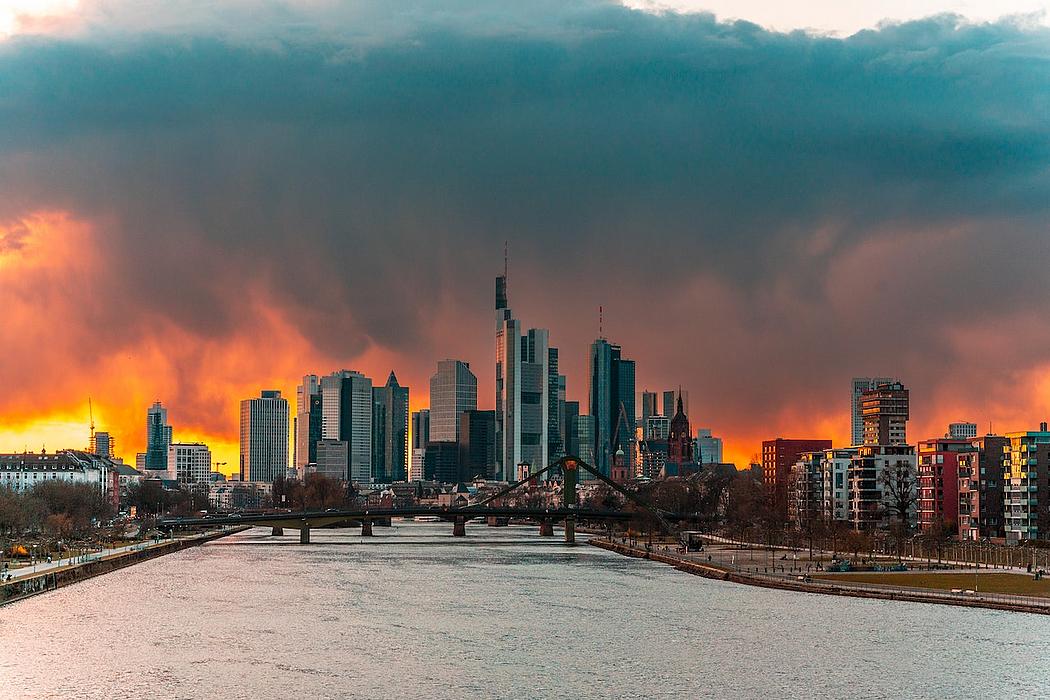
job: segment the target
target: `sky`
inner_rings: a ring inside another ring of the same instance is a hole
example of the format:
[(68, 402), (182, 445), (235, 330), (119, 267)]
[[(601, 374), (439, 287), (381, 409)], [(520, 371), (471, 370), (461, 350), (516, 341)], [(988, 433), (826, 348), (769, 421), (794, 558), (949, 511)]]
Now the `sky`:
[(1050, 41), (1045, 2), (910, 2), (868, 3), (634, 2), (629, 6), (598, 0), (354, 2), (327, 0), (0, 0), (0, 450), (82, 447), (88, 442), (88, 396), (98, 428), (112, 431), (126, 460), (144, 448), (146, 406), (162, 399), (180, 441), (206, 440), (227, 472), (237, 463), (238, 401), (278, 387), (293, 401), (298, 376), (350, 367), (383, 381), (392, 368), (411, 389), (413, 409), (426, 406), (428, 381), (439, 358), (463, 358), (478, 375), (480, 408), (493, 407), (494, 283), (508, 246), (510, 305), (526, 327), (548, 327), (573, 399), (586, 398), (588, 350), (604, 308), (604, 334), (637, 362), (638, 390), (689, 389), (692, 423), (726, 439), (726, 458), (743, 466), (766, 439), (778, 436), (848, 439), (850, 377), (898, 375), (912, 390), (911, 440), (940, 436), (950, 421), (968, 419), (998, 431), (1030, 429), (1050, 414), (1050, 320), (1046, 276), (1050, 258)]

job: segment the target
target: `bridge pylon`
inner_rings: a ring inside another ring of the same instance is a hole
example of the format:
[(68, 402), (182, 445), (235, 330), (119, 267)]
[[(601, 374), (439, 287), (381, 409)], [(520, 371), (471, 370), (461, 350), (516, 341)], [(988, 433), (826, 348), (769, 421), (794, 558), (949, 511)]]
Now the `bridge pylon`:
[(466, 535), (465, 528), (465, 524), (466, 520), (464, 516), (456, 516), (454, 521), (453, 534), (454, 537), (463, 537)]
[(373, 522), (369, 519), (362, 520), (361, 535), (364, 536), (373, 536)]

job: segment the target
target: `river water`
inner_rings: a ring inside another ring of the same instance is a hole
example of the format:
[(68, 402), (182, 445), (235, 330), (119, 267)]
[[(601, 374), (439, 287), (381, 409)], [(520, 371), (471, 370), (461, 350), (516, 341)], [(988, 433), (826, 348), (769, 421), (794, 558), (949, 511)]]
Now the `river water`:
[(366, 540), (352, 530), (313, 530), (311, 545), (299, 546), (296, 531), (277, 539), (259, 528), (0, 608), (0, 698), (467, 698), (930, 697), (1050, 696), (1050, 618), (1026, 614), (793, 593), (707, 580), (582, 544), (571, 548), (539, 536), (535, 528), (491, 528), (470, 524), (467, 539), (452, 539), (449, 524), (396, 523)]

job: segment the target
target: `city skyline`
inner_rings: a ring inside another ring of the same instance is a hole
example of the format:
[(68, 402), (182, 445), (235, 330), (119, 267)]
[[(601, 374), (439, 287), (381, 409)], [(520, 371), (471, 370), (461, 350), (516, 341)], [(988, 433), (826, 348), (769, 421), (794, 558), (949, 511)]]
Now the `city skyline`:
[[(10, 301), (0, 333), (0, 450), (87, 446), (87, 396), (94, 397), (95, 421), (126, 459), (143, 449), (142, 408), (160, 399), (172, 413), (179, 440), (207, 442), (218, 462), (237, 463), (237, 402), (273, 387), (290, 399), (301, 376), (318, 368), (352, 367), (380, 381), (392, 370), (412, 390), (410, 411), (428, 406), (427, 381), (437, 358), (457, 357), (477, 368), (479, 409), (493, 409), (491, 286), (508, 243), (514, 315), (549, 332), (570, 399), (587, 406), (587, 349), (599, 334), (614, 339), (637, 364), (636, 388), (688, 390), (691, 420), (723, 437), (725, 459), (744, 465), (768, 437), (818, 435), (848, 443), (849, 419), (842, 388), (853, 376), (899, 376), (913, 392), (911, 432), (932, 437), (958, 419), (1007, 430), (1040, 423), (1050, 392), (1045, 292), (1036, 284), (1044, 264), (1047, 130), (1038, 86), (1046, 82), (1047, 29), (1041, 21), (997, 19), (986, 25), (944, 16), (889, 23), (852, 36), (777, 31), (704, 14), (660, 14), (599, 2), (571, 2), (547, 12), (508, 6), (489, 16), (437, 12), (370, 24), (378, 9), (347, 11), (291, 5), (288, 17), (200, 14), (180, 24), (161, 8), (107, 28), (97, 2), (33, 21), (8, 18), (0, 67), (11, 89), (0, 116), (0, 297)], [(32, 89), (47, 64), (53, 101)], [(289, 91), (272, 90), (274, 71), (286, 76)], [(368, 23), (366, 38), (341, 28)], [(654, 65), (681, 78), (666, 83)], [(158, 108), (155, 89), (171, 99)]]

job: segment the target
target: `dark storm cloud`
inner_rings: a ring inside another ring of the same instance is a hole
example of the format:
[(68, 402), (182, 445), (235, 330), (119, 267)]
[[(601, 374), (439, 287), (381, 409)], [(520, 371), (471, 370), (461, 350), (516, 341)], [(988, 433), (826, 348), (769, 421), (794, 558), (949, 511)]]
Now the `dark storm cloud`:
[[(773, 417), (800, 386), (813, 383), (812, 406), (827, 404), (852, 372), (909, 372), (933, 394), (952, 372), (969, 371), (954, 340), (965, 325), (1045, 306), (1046, 218), (1050, 195), (1050, 32), (1009, 22), (971, 26), (946, 16), (863, 32), (845, 39), (773, 33), (747, 23), (719, 23), (707, 15), (653, 15), (599, 3), (558, 4), (530, 12), (515, 4), (507, 24), (463, 10), (454, 21), (421, 13), (387, 33), (335, 31), (269, 17), (265, 33), (194, 31), (15, 38), (0, 45), (0, 221), (41, 209), (62, 209), (99, 224), (99, 247), (120, 277), (106, 289), (122, 302), (109, 327), (129, 341), (146, 333), (157, 314), (203, 336), (236, 333), (245, 310), (244, 290), (261, 289), (325, 354), (352, 358), (372, 345), (414, 355), (425, 369), (440, 355), (463, 354), (487, 367), (491, 286), (505, 239), (511, 241), (515, 304), (530, 311), (529, 324), (551, 326), (579, 392), (592, 307), (604, 301), (649, 382), (690, 385), (714, 398), (707, 407), (726, 423)], [(1036, 350), (1009, 356), (1021, 368), (1034, 368), (1044, 357)], [(433, 328), (435, 323), (463, 324), (459, 335)]]

